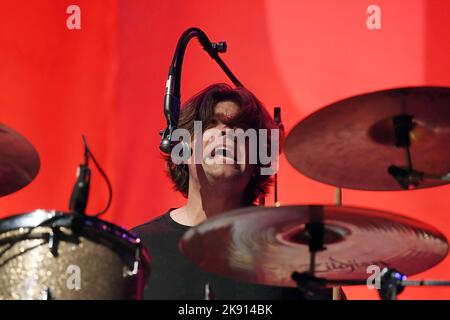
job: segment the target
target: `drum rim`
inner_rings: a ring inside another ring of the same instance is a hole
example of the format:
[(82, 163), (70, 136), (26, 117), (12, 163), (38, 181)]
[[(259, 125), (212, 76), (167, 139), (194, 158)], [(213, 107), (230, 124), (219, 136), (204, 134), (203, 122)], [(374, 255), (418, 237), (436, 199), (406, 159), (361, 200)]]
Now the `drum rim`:
[[(17, 214), (0, 219), (0, 234), (7, 232), (16, 230), (20, 228), (31, 228), (35, 227), (46, 220), (55, 216), (60, 216), (65, 215), (65, 217), (58, 220), (55, 224), (62, 227), (67, 226), (74, 214), (74, 213), (67, 212), (56, 210), (37, 209), (32, 211)], [(123, 241), (126, 241), (135, 245), (140, 245), (140, 239), (133, 233), (119, 226), (91, 216), (83, 216), (82, 219), (85, 226), (100, 230), (106, 233), (114, 234)]]

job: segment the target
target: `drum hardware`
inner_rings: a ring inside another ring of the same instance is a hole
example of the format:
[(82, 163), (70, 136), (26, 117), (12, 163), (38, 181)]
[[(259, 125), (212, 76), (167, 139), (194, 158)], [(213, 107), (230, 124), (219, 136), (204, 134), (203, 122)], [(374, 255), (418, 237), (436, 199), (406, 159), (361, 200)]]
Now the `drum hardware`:
[(335, 190), (335, 205), (338, 206), (342, 206), (342, 189), (338, 187)]
[[(4, 250), (0, 252), (0, 257), (18, 243), (28, 238), (41, 239), (47, 244), (50, 251), (54, 257), (58, 257), (58, 244), (60, 240), (69, 241), (75, 244), (79, 244), (77, 236), (81, 230), (81, 219), (76, 215), (71, 216), (67, 215), (55, 215), (53, 211), (49, 215), (50, 217), (44, 220), (35, 226), (28, 229), (28, 231), (12, 240), (13, 239), (8, 239), (8, 245)], [(60, 228), (68, 225), (73, 232), (73, 236), (68, 237), (61, 233)], [(49, 231), (44, 233), (38, 233), (32, 236), (33, 231), (43, 227), (49, 227)], [(7, 225), (2, 228), (0, 226), (0, 233), (7, 229), (9, 226)], [(0, 244), (5, 243), (5, 240), (1, 240)]]
[[(311, 276), (315, 276), (316, 258), (316, 253), (327, 249), (324, 246), (324, 233), (325, 231), (323, 221), (323, 214), (318, 213), (322, 216), (320, 217), (315, 217), (312, 219), (317, 221), (311, 222), (305, 224), (305, 231), (304, 229), (305, 236), (308, 240), (308, 243), (310, 259), (309, 271), (303, 273)], [(314, 294), (313, 286), (303, 284), (301, 285), (297, 285), (298, 289), (308, 296), (313, 298)]]
[[(438, 87), (415, 87), (389, 90), (361, 95), (340, 101), (315, 112), (297, 125), (288, 136), (286, 146), (287, 160), (299, 171), (313, 179), (336, 186), (335, 205), (342, 206), (342, 195), (340, 187), (367, 190), (395, 190), (399, 189), (387, 180), (385, 173), (392, 177), (401, 189), (411, 189), (436, 186), (450, 182), (450, 157), (441, 150), (450, 144), (449, 126), (450, 128), (450, 88)], [(450, 281), (407, 281), (405, 276), (392, 267), (385, 267), (378, 277), (380, 284), (378, 290), (380, 298), (384, 300), (396, 299), (406, 286), (429, 285), (449, 285)], [(311, 263), (309, 271), (293, 272), (292, 278), (300, 289), (310, 292), (325, 284), (330, 285), (365, 285), (366, 281), (354, 279), (341, 279), (332, 281), (327, 278), (317, 278)], [(403, 155), (404, 166), (397, 165), (400, 159), (389, 146), (404, 150)], [(414, 152), (415, 164), (426, 171), (414, 170), (412, 152)], [(317, 253), (310, 250), (311, 261), (315, 259)], [(329, 131), (324, 133), (320, 129), (325, 126)], [(428, 172), (448, 172), (437, 174), (425, 173)], [(320, 243), (320, 239), (309, 239)], [(349, 169), (355, 174), (347, 174)], [(321, 233), (311, 234), (320, 237)], [(388, 159), (395, 160), (388, 163)]]
[[(69, 204), (70, 213), (40, 210), (0, 220), (0, 299), (115, 299), (142, 299), (144, 285), (150, 273), (150, 257), (147, 250), (134, 235), (121, 228), (98, 219), (110, 206), (112, 194), (110, 182), (89, 148), (84, 135), (83, 136), (85, 162), (78, 167), (77, 181), (74, 186)], [(92, 217), (85, 214), (91, 177), (89, 163), (91, 158), (108, 185), (109, 195), (106, 207)], [(83, 271), (80, 276), (81, 289), (73, 290), (66, 286), (66, 282), (60, 280), (67, 276), (68, 267), (75, 267)], [(27, 284), (30, 275), (33, 275), (32, 284)]]
[[(367, 285), (367, 281), (349, 280), (348, 281), (342, 280), (334, 281), (316, 277), (315, 272), (316, 265), (315, 260), (316, 253), (327, 249), (323, 247), (324, 237), (324, 225), (320, 217), (316, 217), (319, 219), (318, 222), (306, 224), (307, 236), (309, 240), (310, 267), (310, 271), (300, 273), (296, 271), (293, 272), (291, 277), (297, 284), (297, 288), (309, 297), (313, 297), (315, 291), (322, 289), (328, 286), (333, 286), (333, 298), (336, 294), (335, 289), (340, 289), (339, 285), (354, 285), (358, 284), (363, 285)], [(379, 295), (382, 300), (395, 300), (398, 294), (399, 294), (404, 290), (406, 277), (393, 269), (385, 268), (379, 273), (377, 282), (381, 285), (378, 289)], [(337, 194), (341, 195), (340, 188), (337, 188)]]
[(71, 197), (69, 203), (69, 210), (77, 215), (85, 216), (86, 212), (86, 209), (88, 201), (89, 195), (91, 172), (89, 165), (89, 160), (92, 159), (97, 169), (103, 178), (108, 188), (108, 200), (104, 209), (93, 216), (98, 217), (105, 213), (110, 207), (112, 200), (112, 188), (109, 179), (92, 152), (87, 143), (86, 135), (82, 134), (82, 140), (84, 148), (84, 163), (78, 166), (77, 175), (77, 179), (72, 191)]
[[(367, 267), (374, 265), (384, 270), (380, 295), (383, 299), (395, 296), (402, 291), (401, 286), (415, 285), (419, 283), (428, 284), (430, 282), (412, 281), (392, 282), (398, 274), (395, 270), (403, 270), (403, 274), (410, 276), (425, 271), (440, 262), (448, 253), (448, 242), (444, 235), (433, 227), (416, 220), (387, 212), (344, 206), (309, 205), (308, 206), (250, 207), (231, 211), (208, 219), (201, 224), (188, 230), (179, 242), (180, 250), (186, 258), (207, 271), (238, 280), (260, 284), (299, 288), (308, 296), (313, 295), (315, 290), (325, 286), (366, 285), (368, 280)], [(432, 282), (441, 285), (449, 284), (445, 282)], [(402, 246), (395, 245), (401, 242)]]
[[(338, 188), (335, 189), (335, 205), (338, 206), (342, 206), (342, 189), (338, 187)], [(341, 300), (342, 298), (342, 291), (341, 287), (337, 286), (339, 287), (333, 287), (332, 291), (333, 299), (334, 300)]]
[[(274, 110), (274, 120), (280, 131), (284, 131), (284, 126), (281, 119), (281, 107), (275, 107)], [(278, 207), (280, 204), (278, 200), (278, 169), (274, 175), (274, 206)], [(277, 166), (280, 165), (278, 164), (279, 160), (279, 159), (277, 161)]]
[[(45, 296), (49, 299), (138, 299), (142, 297), (143, 287), (149, 275), (150, 259), (148, 252), (141, 244), (138, 238), (123, 229), (94, 217), (81, 217), (66, 213), (38, 210), (33, 212), (15, 216), (0, 220), (0, 249), (3, 253), (0, 257), (0, 299), (18, 299), (25, 297), (29, 299), (40, 299)], [(66, 281), (60, 281), (66, 277), (67, 268), (72, 265), (78, 266), (81, 271), (81, 290), (72, 290), (66, 287)], [(57, 256), (52, 255), (48, 250), (49, 234), (57, 224), (59, 231)], [(23, 282), (30, 273), (38, 279), (32, 281), (37, 285), (27, 286), (32, 293), (24, 293)], [(72, 225), (75, 219), (79, 219), (83, 225), (78, 234), (73, 234)], [(2, 250), (5, 245), (8, 250)]]
[[(278, 127), (280, 131), (284, 131), (284, 127), (281, 120), (281, 108), (279, 107), (275, 107), (274, 110), (274, 114), (273, 118), (275, 123)], [(280, 206), (280, 204), (278, 201), (278, 169), (275, 174), (273, 176), (273, 180), (274, 200), (274, 206)], [(261, 206), (265, 206), (265, 196), (260, 196), (258, 199), (258, 205)], [(276, 165), (278, 166), (279, 164), (279, 158)]]
[(210, 284), (208, 283), (206, 283), (205, 286), (205, 296), (204, 300), (214, 300), (213, 294), (211, 288)]
[[(431, 286), (450, 286), (450, 281), (446, 280), (407, 280), (406, 276), (394, 269), (388, 268), (383, 268), (377, 277), (376, 282), (380, 283), (377, 289), (381, 300), (395, 300), (399, 294), (403, 292), (406, 287)], [(308, 273), (302, 273), (294, 272), (292, 275), (293, 280), (297, 282), (298, 286), (310, 288), (315, 290), (326, 287), (339, 285), (342, 286), (348, 286), (367, 285), (367, 280), (360, 280), (348, 279), (334, 280), (312, 276)]]
[(425, 174), (427, 173), (417, 171), (413, 169), (406, 169), (396, 166), (390, 166), (388, 169), (388, 173), (401, 185), (403, 189), (407, 190), (416, 188), (422, 182), (426, 180), (434, 180), (439, 181), (450, 182), (450, 173), (444, 174)]
[(44, 289), (42, 293), (42, 300), (53, 300), (51, 293), (49, 288), (48, 287)]
[[(91, 158), (107, 184), (109, 193), (108, 201), (105, 208), (93, 216), (98, 217), (108, 210), (112, 200), (112, 188), (108, 178), (99, 164), (88, 146), (85, 135), (82, 135), (82, 139), (84, 147), (84, 163), (78, 166), (77, 179), (72, 192), (69, 204), (69, 208), (74, 215), (68, 216), (50, 214), (48, 219), (44, 220), (37, 225), (29, 229), (24, 238), (28, 236), (36, 229), (42, 227), (49, 226), (51, 231), (48, 234), (48, 246), (54, 256), (57, 257), (57, 246), (59, 239), (62, 235), (59, 228), (63, 225), (66, 226), (68, 222), (75, 238), (82, 230), (83, 226), (82, 219), (85, 214), (89, 193), (91, 172), (89, 168), (89, 160)], [(59, 220), (64, 220), (63, 224), (58, 223)]]
[[(141, 246), (137, 244), (135, 252), (135, 256), (133, 264), (133, 268), (131, 270), (126, 267), (124, 267), (124, 271), (123, 276), (126, 277), (132, 277), (137, 276), (139, 272), (140, 262), (141, 250)], [(137, 242), (140, 244), (140, 241)]]
[[(320, 289), (319, 283), (311, 280), (311, 279), (315, 279), (316, 257), (317, 252), (327, 250), (324, 246), (324, 232), (325, 232), (323, 220), (323, 212), (319, 209), (317, 213), (312, 217), (311, 221), (316, 221), (312, 222), (306, 223), (305, 228), (305, 235), (308, 240), (308, 243), (310, 259), (309, 271), (301, 273), (294, 271), (291, 278), (297, 283), (297, 288), (308, 297), (313, 297), (318, 289)], [(338, 196), (336, 206), (342, 206), (340, 195), (341, 195), (340, 188), (338, 188), (336, 193)], [(339, 291), (341, 287), (333, 287), (333, 297), (338, 296), (335, 291)]]
[(413, 116), (407, 115), (401, 115), (393, 117), (393, 123), (395, 138), (395, 146), (398, 148), (403, 148), (404, 150), (406, 166), (404, 168), (393, 165), (389, 166), (388, 172), (400, 185), (405, 190), (416, 188), (425, 179), (446, 181), (450, 182), (450, 173), (438, 175), (428, 174), (414, 170), (410, 151), (411, 143), (410, 137), (413, 129), (414, 129)]
[(59, 239), (61, 235), (61, 232), (56, 228), (51, 228), (50, 232), (49, 233), (48, 246), (53, 256), (56, 257), (58, 256), (58, 247)]
[(395, 300), (398, 294), (402, 293), (404, 291), (405, 287), (404, 281), (406, 280), (406, 276), (403, 275), (396, 270), (390, 269), (385, 267), (378, 276), (379, 280), (380, 287), (378, 291), (381, 300)]

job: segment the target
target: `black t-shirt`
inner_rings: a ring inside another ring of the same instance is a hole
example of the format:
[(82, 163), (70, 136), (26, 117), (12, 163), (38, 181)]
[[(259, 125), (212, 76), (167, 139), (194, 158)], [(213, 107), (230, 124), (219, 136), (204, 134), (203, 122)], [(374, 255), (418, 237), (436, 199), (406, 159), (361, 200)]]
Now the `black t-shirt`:
[[(135, 228), (131, 230), (140, 237), (142, 242), (148, 249), (152, 258), (150, 278), (144, 292), (144, 299), (158, 299), (199, 300), (205, 299), (206, 287), (208, 283), (213, 299), (227, 299), (231, 300), (242, 299), (256, 300), (305, 299), (303, 294), (295, 288), (286, 288), (253, 284), (222, 277), (203, 270), (185, 258), (178, 250), (178, 242), (182, 236), (190, 227), (179, 224), (172, 219), (169, 212), (149, 222)], [(332, 289), (319, 291), (313, 299), (332, 299)]]

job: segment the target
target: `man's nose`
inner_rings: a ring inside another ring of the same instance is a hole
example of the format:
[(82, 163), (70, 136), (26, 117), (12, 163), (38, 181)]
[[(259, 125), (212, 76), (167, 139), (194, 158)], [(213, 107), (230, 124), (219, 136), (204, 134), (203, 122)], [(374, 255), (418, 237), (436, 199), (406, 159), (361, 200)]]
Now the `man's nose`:
[[(209, 140), (209, 143), (212, 143), (214, 141), (219, 142), (219, 140), (222, 141), (223, 145), (226, 146), (227, 142), (227, 128), (228, 130), (231, 128), (224, 126), (223, 127), (217, 128), (215, 129), (218, 129), (215, 134), (210, 136), (208, 140)], [(228, 133), (230, 132), (229, 130)]]

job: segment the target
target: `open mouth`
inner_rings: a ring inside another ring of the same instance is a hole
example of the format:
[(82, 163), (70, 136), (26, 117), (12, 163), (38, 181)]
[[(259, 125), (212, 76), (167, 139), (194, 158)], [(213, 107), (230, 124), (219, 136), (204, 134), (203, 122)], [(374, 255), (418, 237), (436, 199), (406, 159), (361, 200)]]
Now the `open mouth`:
[(235, 155), (232, 151), (231, 149), (221, 146), (219, 146), (212, 151), (211, 156), (213, 158), (215, 158), (217, 156), (230, 159), (234, 161), (235, 159)]

